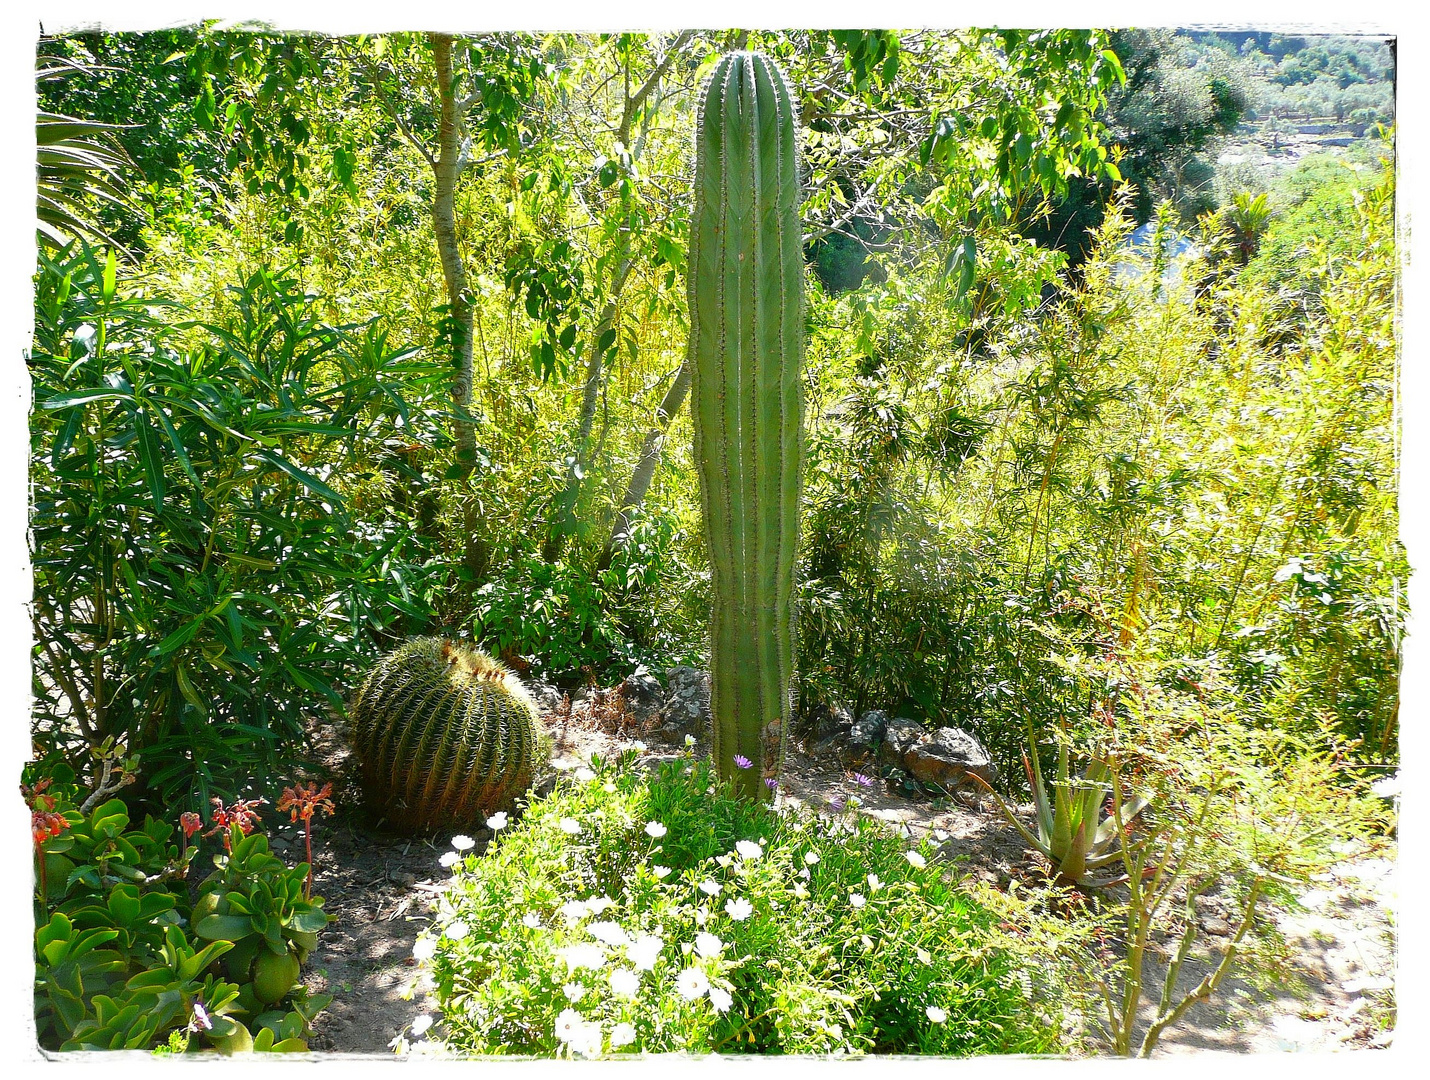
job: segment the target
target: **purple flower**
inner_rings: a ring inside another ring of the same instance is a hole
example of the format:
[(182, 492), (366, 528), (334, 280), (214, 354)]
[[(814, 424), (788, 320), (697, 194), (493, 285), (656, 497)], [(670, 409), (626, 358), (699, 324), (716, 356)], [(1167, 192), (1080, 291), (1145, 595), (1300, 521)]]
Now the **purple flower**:
[(735, 755), (733, 759), (735, 765), (741, 769), (747, 769), (752, 767), (753, 762), (749, 759), (741, 755)]
[(838, 811), (844, 809), (845, 801), (842, 796), (835, 796), (828, 799), (828, 804), (833, 810)]
[(778, 781), (774, 778), (767, 778), (765, 781), (766, 786), (773, 791), (777, 789), (778, 785)]
[(201, 1002), (195, 1001), (193, 1005), (194, 1017), (191, 1027), (195, 1030), (200, 1027), (206, 1030), (211, 1030), (213, 1026), (211, 1021)]
[(874, 780), (863, 774), (859, 773), (855, 773), (854, 778), (861, 786), (868, 787), (874, 786)]

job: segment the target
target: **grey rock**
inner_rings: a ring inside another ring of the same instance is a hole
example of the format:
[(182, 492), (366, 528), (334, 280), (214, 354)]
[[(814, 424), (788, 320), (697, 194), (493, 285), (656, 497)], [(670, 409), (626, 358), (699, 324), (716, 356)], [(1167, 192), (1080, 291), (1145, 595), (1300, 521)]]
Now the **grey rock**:
[(1201, 924), (1204, 930), (1208, 933), (1215, 936), (1229, 936), (1232, 928), (1228, 920), (1220, 917), (1211, 917), (1203, 920)]
[(889, 764), (906, 769), (905, 757), (911, 748), (928, 733), (921, 723), (905, 717), (897, 717), (887, 721), (884, 730), (884, 739), (881, 748), (881, 758)]
[(962, 729), (945, 727), (919, 737), (903, 756), (904, 766), (912, 777), (921, 783), (935, 785), (950, 790), (967, 781), (968, 775), (976, 775), (991, 785), (995, 777), (991, 756), (975, 737)]
[(660, 682), (641, 664), (634, 672), (623, 681), (619, 688), (628, 708), (649, 710), (658, 704), (662, 691)]
[(416, 876), (409, 871), (403, 870), (396, 870), (389, 873), (389, 880), (400, 887), (405, 888), (410, 888), (416, 883)]
[(659, 724), (659, 733), (669, 741), (682, 742), (687, 733), (699, 736), (706, 730), (709, 695), (709, 678), (707, 673), (689, 666), (678, 666), (667, 670), (665, 692), (656, 697), (654, 707), (647, 712), (650, 724)]
[(548, 714), (557, 710), (561, 705), (563, 698), (561, 691), (552, 684), (542, 679), (528, 679), (525, 683), (527, 689), (538, 707), (539, 713)]
[(822, 702), (817, 702), (811, 706), (803, 719), (803, 729), (808, 733), (807, 742), (824, 744), (830, 740), (846, 737), (854, 719), (849, 711), (840, 705), (832, 705)]
[(888, 719), (887, 714), (881, 710), (868, 710), (851, 725), (847, 742), (854, 748), (871, 748), (883, 737)]

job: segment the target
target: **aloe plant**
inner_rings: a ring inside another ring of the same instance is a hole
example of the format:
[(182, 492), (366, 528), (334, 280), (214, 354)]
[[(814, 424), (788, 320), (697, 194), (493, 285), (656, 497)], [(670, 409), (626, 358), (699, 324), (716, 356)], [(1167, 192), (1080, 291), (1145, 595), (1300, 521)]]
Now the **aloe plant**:
[(1147, 797), (1130, 795), (1103, 820), (1100, 813), (1108, 798), (1123, 799), (1123, 793), (1114, 790), (1107, 760), (1094, 755), (1081, 777), (1071, 777), (1068, 748), (1060, 743), (1058, 751), (1058, 773), (1048, 794), (1038, 759), (1036, 742), (1032, 743), (1032, 753), (1023, 755), (1037, 818), (1037, 835), (1026, 827), (999, 794), (976, 775), (969, 774), (994, 795), (1005, 815), (1025, 839), (1051, 863), (1057, 883), (1097, 889), (1116, 883), (1126, 877), (1094, 877), (1095, 873), (1123, 860), (1123, 829), (1149, 805)]
[(759, 53), (737, 52), (722, 57), (703, 90), (697, 121), (696, 174), (689, 257), (690, 359), (694, 445), (712, 575), (711, 636), (711, 705), (714, 753), (719, 774), (746, 798), (767, 799), (778, 775), (788, 737), (794, 647), (791, 616), (802, 463), (803, 262), (796, 138), (791, 92), (779, 67)]

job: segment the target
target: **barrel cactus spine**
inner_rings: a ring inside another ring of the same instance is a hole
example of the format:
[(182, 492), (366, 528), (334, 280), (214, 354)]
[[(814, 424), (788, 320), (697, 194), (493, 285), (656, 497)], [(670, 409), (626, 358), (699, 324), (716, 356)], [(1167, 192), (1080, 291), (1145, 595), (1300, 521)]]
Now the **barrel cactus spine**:
[(507, 806), (530, 786), (539, 742), (537, 709), (525, 689), (507, 668), (469, 645), (436, 637), (411, 640), (380, 660), (358, 690), (351, 707), (351, 742), (357, 752), (368, 802), (399, 830), (475, 827), (489, 813)]
[(792, 608), (802, 466), (803, 261), (796, 135), (792, 95), (779, 66), (759, 53), (737, 52), (722, 57), (703, 90), (697, 118), (695, 191), (688, 266), (694, 448), (712, 576), (711, 641), (711, 706), (714, 754), (719, 772), (746, 798), (768, 799), (787, 746), (795, 656)]

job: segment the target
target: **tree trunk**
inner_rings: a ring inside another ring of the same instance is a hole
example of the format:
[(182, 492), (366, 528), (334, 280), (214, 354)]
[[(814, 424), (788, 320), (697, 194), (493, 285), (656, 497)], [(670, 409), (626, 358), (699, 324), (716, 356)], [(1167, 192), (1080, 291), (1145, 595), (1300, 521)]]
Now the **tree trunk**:
[(429, 37), (433, 52), (440, 102), (439, 135), (439, 154), (434, 166), (435, 190), (432, 208), (434, 231), (447, 290), (452, 330), (453, 363), (452, 398), (458, 417), (454, 422), (454, 434), (458, 449), (458, 459), (466, 473), (474, 463), (474, 431), (470, 421), (460, 418), (468, 413), (472, 401), (473, 371), (472, 341), (473, 333), (473, 311), (467, 296), (467, 279), (458, 244), (454, 202), (456, 184), (460, 171), (459, 122), (451, 62), (452, 35), (432, 33)]
[[(592, 349), (587, 369), (578, 428), (575, 462), (563, 490), (556, 498), (542, 551), (544, 561), (551, 562), (558, 558), (575, 523), (575, 510), (584, 473), (589, 467), (589, 442), (604, 372), (604, 360), (608, 351), (599, 348), (602, 337), (614, 325), (618, 301), (634, 262), (630, 249), (630, 234), (623, 230), (620, 234), (620, 249), (606, 305), (592, 337)], [(632, 125), (640, 108), (657, 88), (674, 61), (695, 34), (688, 30), (680, 33), (639, 88), (631, 93), (627, 74), (627, 90), (617, 134), (619, 143), (632, 151), (633, 159), (639, 160), (645, 130), (632, 148)], [(609, 556), (603, 554), (603, 566)]]
[(601, 340), (615, 324), (619, 296), (633, 266), (633, 261), (628, 254), (623, 254), (611, 284), (609, 297), (591, 337), (591, 349), (585, 377), (582, 404), (579, 416), (574, 467), (568, 473), (565, 487), (554, 501), (547, 535), (542, 548), (543, 559), (550, 564), (558, 558), (575, 523), (575, 508), (584, 474), (589, 466), (589, 442), (599, 399), (606, 355), (616, 348), (614, 341), (608, 349), (601, 349)]
[[(455, 415), (452, 426), (460, 479), (465, 480), (475, 466), (475, 432), (469, 416), (474, 382), (473, 349), (474, 312), (469, 299), (467, 277), (459, 248), (455, 215), (455, 187), (461, 171), (458, 110), (451, 63), (452, 35), (433, 33), (428, 35), (433, 52), (439, 98), (438, 156), (434, 164), (435, 188), (432, 208), (433, 226), (447, 291), (452, 339), (453, 366), (451, 392)], [(464, 515), (464, 564), (471, 586), (485, 574), (489, 560), (489, 549), (479, 535), (475, 504), (468, 499)]]
[(683, 403), (690, 385), (690, 365), (688, 359), (681, 367), (656, 412), (654, 427), (647, 433), (641, 454), (629, 483), (618, 514), (600, 560), (600, 569), (605, 570), (609, 565), (618, 546), (624, 546), (632, 518), (641, 505), (650, 485), (664, 445), (666, 433), (671, 422)]

